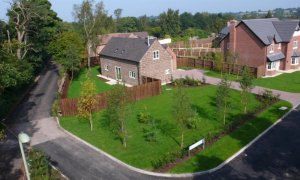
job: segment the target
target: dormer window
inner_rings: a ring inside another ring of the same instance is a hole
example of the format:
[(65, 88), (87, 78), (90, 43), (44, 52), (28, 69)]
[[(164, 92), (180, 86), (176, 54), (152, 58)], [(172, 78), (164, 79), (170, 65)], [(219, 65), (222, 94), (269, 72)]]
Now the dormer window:
[(298, 47), (298, 41), (294, 41), (293, 44), (293, 49), (297, 49)]
[(155, 50), (157, 51), (153, 51), (153, 60), (158, 60), (160, 58), (159, 54), (159, 50)]

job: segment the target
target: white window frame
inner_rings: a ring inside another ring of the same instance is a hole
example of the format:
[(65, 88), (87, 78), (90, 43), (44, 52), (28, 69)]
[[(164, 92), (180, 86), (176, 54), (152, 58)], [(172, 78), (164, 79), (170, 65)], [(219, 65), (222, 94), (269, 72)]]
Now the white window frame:
[(166, 69), (165, 72), (166, 76), (167, 75), (171, 74), (170, 69)]
[(292, 57), (291, 60), (291, 65), (298, 65), (299, 63), (299, 58), (297, 57)]
[(105, 64), (105, 69), (104, 67), (105, 71), (109, 71), (108, 66), (109, 68), (108, 64)]
[(129, 78), (136, 79), (136, 72), (132, 71), (129, 71)]
[(293, 41), (293, 49), (298, 49), (298, 41)]
[(154, 52), (153, 50), (153, 60), (157, 60), (161, 58), (160, 57), (159, 50), (155, 50)]
[(270, 46), (270, 48), (269, 53), (273, 53), (274, 51), (274, 45), (273, 42)]
[(278, 46), (278, 50), (282, 49), (281, 48), (281, 43), (279, 43)]
[(267, 70), (275, 70), (276, 69), (276, 65), (275, 61), (273, 62), (267, 62)]

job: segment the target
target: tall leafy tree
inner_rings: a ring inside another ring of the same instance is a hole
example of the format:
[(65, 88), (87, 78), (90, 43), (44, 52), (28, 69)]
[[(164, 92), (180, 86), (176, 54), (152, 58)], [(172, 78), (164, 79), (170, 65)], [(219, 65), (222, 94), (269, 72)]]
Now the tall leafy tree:
[(96, 100), (95, 96), (97, 95), (96, 86), (94, 82), (88, 77), (83, 83), (82, 85), (82, 89), (80, 93), (80, 97), (78, 103), (78, 116), (83, 119), (89, 120), (91, 132), (93, 130), (93, 126), (92, 113), (93, 109), (95, 108)]
[(173, 117), (174, 119), (177, 123), (180, 129), (181, 135), (181, 140), (180, 147), (183, 148), (184, 144), (184, 135), (185, 127), (187, 126), (188, 120), (194, 116), (194, 112), (191, 107), (191, 105), (189, 99), (187, 95), (183, 90), (180, 84), (174, 95), (173, 110)]
[(159, 21), (161, 29), (163, 35), (169, 35), (173, 37), (178, 36), (180, 32), (180, 21), (179, 10), (175, 10), (170, 9), (169, 8), (167, 12), (163, 12), (159, 17)]
[(244, 112), (246, 115), (247, 111), (247, 106), (249, 103), (249, 96), (253, 87), (253, 77), (250, 71), (249, 67), (245, 66), (244, 66), (242, 70), (241, 77), (241, 79), (239, 81), (240, 87), (242, 91), (241, 94), (241, 102), (244, 108)]
[(78, 33), (74, 32), (64, 32), (60, 34), (50, 43), (49, 48), (50, 53), (53, 55), (55, 61), (56, 61), (60, 64), (61, 64), (65, 71), (67, 71), (71, 72), (71, 79), (72, 81), (74, 74), (73, 76), (74, 72), (75, 71), (79, 70), (79, 67), (81, 62), (82, 56), (83, 58), (84, 45), (83, 41)]
[(108, 98), (108, 105), (106, 111), (107, 116), (113, 131), (115, 132), (117, 136), (121, 139), (122, 143), (125, 148), (127, 147), (127, 142), (128, 136), (126, 124), (127, 124), (129, 113), (129, 97), (125, 85), (116, 84), (110, 92)]
[(185, 12), (180, 15), (181, 30), (185, 30), (189, 28), (193, 28), (194, 26), (194, 21), (193, 16), (192, 14), (188, 12)]
[(84, 0), (81, 4), (78, 5), (74, 5), (74, 16), (84, 34), (84, 38), (86, 46), (88, 65), (90, 68), (90, 56), (91, 58), (93, 51), (94, 53), (98, 42), (97, 35), (100, 35), (112, 29), (114, 25), (112, 17), (107, 16), (107, 12), (104, 8), (104, 4), (102, 1), (95, 4), (93, 0)]
[(228, 80), (226, 76), (224, 76), (221, 81), (218, 85), (217, 91), (216, 94), (216, 99), (217, 111), (223, 121), (224, 126), (226, 123), (226, 119), (228, 112), (230, 108), (230, 99), (231, 97), (230, 92), (230, 88), (231, 84)]
[(136, 17), (122, 17), (124, 18), (120, 18), (118, 22), (117, 31), (120, 32), (126, 33), (129, 32), (134, 32), (138, 31), (138, 21)]

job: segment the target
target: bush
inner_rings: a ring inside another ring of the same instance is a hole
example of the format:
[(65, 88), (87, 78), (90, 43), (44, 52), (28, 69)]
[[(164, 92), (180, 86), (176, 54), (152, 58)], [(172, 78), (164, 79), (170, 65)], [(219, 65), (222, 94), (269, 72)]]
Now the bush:
[(52, 116), (58, 116), (60, 111), (59, 100), (55, 100), (53, 104), (52, 105), (51, 112)]
[(179, 151), (172, 152), (168, 152), (160, 159), (153, 161), (152, 162), (153, 167), (156, 169), (157, 169), (168, 164), (169, 163), (175, 162), (176, 160), (177, 159), (183, 157), (184, 153), (184, 151), (178, 150)]
[(188, 119), (185, 124), (187, 125), (185, 126), (189, 129), (197, 129), (198, 127), (199, 122), (199, 118), (198, 115), (196, 115), (193, 117)]
[(48, 163), (49, 163), (49, 159), (44, 153), (40, 151), (35, 149), (31, 149), (29, 152), (28, 159), (28, 165), (30, 173), (31, 178), (34, 179), (48, 179), (50, 167)]
[(279, 100), (279, 96), (280, 96), (279, 94), (275, 95), (273, 93), (271, 90), (265, 90), (258, 96), (258, 100), (260, 100), (263, 104), (268, 105), (269, 105)]
[(145, 107), (145, 111), (141, 112), (138, 113), (137, 118), (139, 123), (142, 123), (147, 124), (151, 121), (152, 117), (150, 114), (151, 113), (148, 113)]
[(157, 142), (158, 140), (158, 136), (160, 132), (161, 131), (159, 127), (160, 127), (161, 121), (153, 119), (152, 117), (149, 122), (150, 127), (145, 128), (144, 131), (144, 137), (146, 141), (151, 142)]
[(5, 129), (0, 126), (0, 141), (4, 140), (6, 138), (6, 134)]
[(200, 86), (202, 84), (201, 81), (193, 79), (194, 78), (184, 77), (186, 78), (182, 78), (174, 80), (173, 80), (172, 84), (175, 86), (183, 86), (181, 85), (186, 86)]

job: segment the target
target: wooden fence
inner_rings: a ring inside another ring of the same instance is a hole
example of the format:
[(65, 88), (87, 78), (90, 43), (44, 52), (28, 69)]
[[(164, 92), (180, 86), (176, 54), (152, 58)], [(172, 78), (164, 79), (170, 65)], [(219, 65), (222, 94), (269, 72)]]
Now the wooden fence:
[(187, 48), (183, 48), (179, 49), (172, 49), (174, 53), (175, 53), (177, 57), (199, 57), (207, 55), (209, 53), (221, 52), (221, 49), (219, 48), (191, 48), (193, 49)]
[[(131, 101), (135, 101), (143, 99), (148, 97), (155, 96), (161, 94), (161, 80), (156, 80), (158, 81), (154, 81), (140, 85), (127, 88), (127, 91), (129, 96), (129, 100)], [(65, 98), (60, 100), (60, 108), (62, 116), (73, 116), (77, 114), (77, 104), (79, 99), (77, 98)], [(100, 94), (96, 96), (97, 102), (94, 109), (94, 112), (98, 111), (107, 107), (107, 101), (108, 93), (110, 92), (106, 92)]]
[[(216, 61), (210, 60), (204, 60), (192, 58), (177, 58), (177, 67), (192, 67), (201, 69), (218, 70)], [(244, 66), (245, 65), (231, 64), (223, 62), (220, 68), (224, 72), (238, 75), (241, 74), (242, 69)], [(248, 66), (252, 75), (256, 78), (259, 77), (263, 76), (264, 70), (264, 66), (256, 67), (250, 67)]]
[(175, 49), (188, 48), (210, 48), (212, 47), (212, 43), (214, 39), (215, 38), (209, 37), (211, 38), (206, 38), (194, 40), (190, 40), (185, 42), (185, 41), (171, 43), (170, 46), (171, 49)]
[[(93, 67), (99, 65), (100, 67), (101, 63), (100, 65), (100, 60), (99, 56), (95, 56), (90, 58), (90, 63), (91, 67)], [(87, 67), (88, 66), (88, 62), (87, 58), (83, 58), (81, 62), (81, 67)]]

